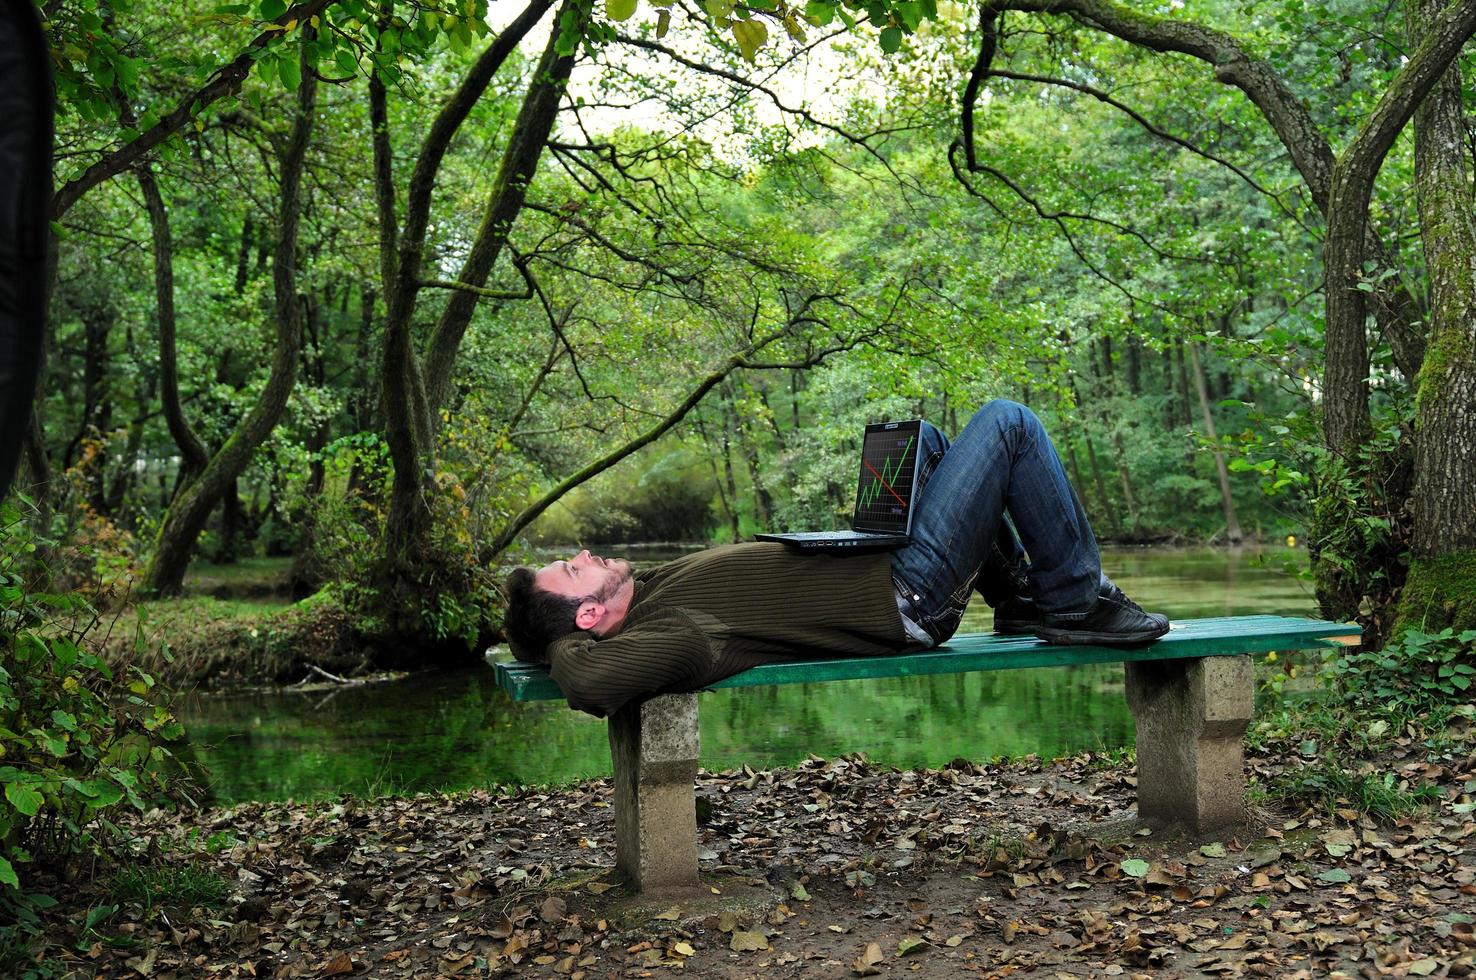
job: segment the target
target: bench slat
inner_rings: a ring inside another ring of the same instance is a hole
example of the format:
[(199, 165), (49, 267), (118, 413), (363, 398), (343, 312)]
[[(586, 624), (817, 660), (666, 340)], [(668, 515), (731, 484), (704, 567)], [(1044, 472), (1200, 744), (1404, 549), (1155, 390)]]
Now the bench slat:
[[(1358, 626), (1296, 617), (1259, 615), (1177, 621), (1168, 635), (1148, 647), (1133, 650), (1092, 646), (1055, 646), (1031, 637), (1009, 637), (983, 633), (955, 635), (945, 646), (933, 650), (892, 656), (798, 660), (760, 666), (710, 685), (714, 689), (1038, 667), (1225, 656), (1312, 648), (1327, 645), (1328, 640), (1358, 633)], [(494, 665), (497, 683), (515, 701), (560, 700), (564, 697), (545, 667), (500, 661)]]

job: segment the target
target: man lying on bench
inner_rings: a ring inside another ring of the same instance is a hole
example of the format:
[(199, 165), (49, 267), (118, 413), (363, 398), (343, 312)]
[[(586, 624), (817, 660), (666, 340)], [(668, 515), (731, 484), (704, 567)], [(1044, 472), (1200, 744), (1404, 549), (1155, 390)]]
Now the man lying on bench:
[(1035, 634), (1054, 644), (1147, 645), (1170, 629), (1167, 616), (1145, 612), (1102, 574), (1094, 535), (1039, 418), (1022, 405), (998, 399), (984, 406), (951, 444), (937, 428), (923, 422), (910, 544), (891, 552), (845, 555), (804, 553), (775, 542), (738, 544), (701, 551), (634, 574), (626, 560), (594, 557), (587, 551), (538, 569), (518, 568), (507, 579), (509, 604), (503, 629), (516, 659), (546, 664), (571, 706), (602, 717), (652, 694), (693, 691), (755, 666), (796, 657), (885, 655), (931, 648), (952, 636), (975, 589), (995, 608), (996, 631)]

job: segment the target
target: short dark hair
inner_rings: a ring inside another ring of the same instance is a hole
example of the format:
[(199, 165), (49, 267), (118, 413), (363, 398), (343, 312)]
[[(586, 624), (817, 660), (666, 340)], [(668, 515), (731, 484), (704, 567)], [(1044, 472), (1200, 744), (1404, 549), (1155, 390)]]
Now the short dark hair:
[(538, 664), (547, 663), (549, 645), (558, 639), (578, 630), (574, 619), (583, 600), (560, 595), (537, 587), (534, 570), (519, 566), (508, 575), (505, 585), (508, 602), (502, 628), (514, 657), (519, 661)]

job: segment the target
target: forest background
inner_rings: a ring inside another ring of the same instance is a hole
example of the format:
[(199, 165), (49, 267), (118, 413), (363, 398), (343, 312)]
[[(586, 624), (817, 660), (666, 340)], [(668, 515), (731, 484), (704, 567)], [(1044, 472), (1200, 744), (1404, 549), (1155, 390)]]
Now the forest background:
[[(33, 630), (8, 648), (6, 704), (58, 711), (5, 730), (40, 762), (4, 767), (10, 857), (45, 804), (73, 822), (143, 791), (161, 742), (175, 732), (155, 685), (225, 677), (296, 680), (307, 662), (341, 674), (466, 661), (498, 638), (500, 574), (544, 543), (745, 539), (756, 529), (837, 524), (851, 508), (855, 443), (864, 421), (923, 415), (953, 432), (989, 397), (1014, 397), (1043, 415), (1101, 536), (1118, 541), (1303, 539), (1325, 617), (1360, 621), (1371, 651), (1405, 630), (1445, 637), (1455, 662), (1468, 659), (1476, 613), (1476, 335), (1468, 37), (1476, 27), (1476, 2), (1173, 2), (1151, 11), (1107, 0), (749, 4), (318, 0), (155, 5), (126, 0), (44, 0), (59, 100), (55, 241), (46, 362), (19, 489), (4, 506), (5, 603)], [(181, 596), (192, 562), (224, 565), (290, 556), (294, 607), (269, 614)], [(103, 676), (133, 685), (139, 712), (80, 749), (78, 690), (108, 702)]]

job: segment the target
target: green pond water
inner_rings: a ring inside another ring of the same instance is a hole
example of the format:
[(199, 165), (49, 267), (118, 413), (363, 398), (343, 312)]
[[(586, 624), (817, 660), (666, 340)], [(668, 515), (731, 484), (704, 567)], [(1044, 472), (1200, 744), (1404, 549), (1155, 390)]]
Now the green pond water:
[[(189, 734), (184, 753), (209, 769), (211, 795), (218, 802), (441, 791), (512, 784), (562, 783), (611, 771), (604, 722), (556, 703), (514, 704), (496, 688), (490, 667), (410, 677), (397, 682), (316, 692), (284, 690), (247, 694), (183, 696), (178, 707)], [(908, 767), (939, 766), (959, 757), (976, 760), (1036, 753), (1046, 757), (1133, 744), (1132, 720), (1122, 695), (1122, 665), (1106, 665), (855, 681), (722, 691), (703, 695), (701, 717), (701, 761), (705, 768), (788, 766), (814, 754), (825, 757), (860, 751), (879, 762)], [(1103, 549), (1103, 565), (1139, 604), (1178, 619), (1252, 613), (1314, 615), (1310, 586), (1294, 573), (1306, 563), (1304, 551), (1157, 548)], [(988, 631), (992, 619), (985, 603), (974, 602), (961, 630)]]

